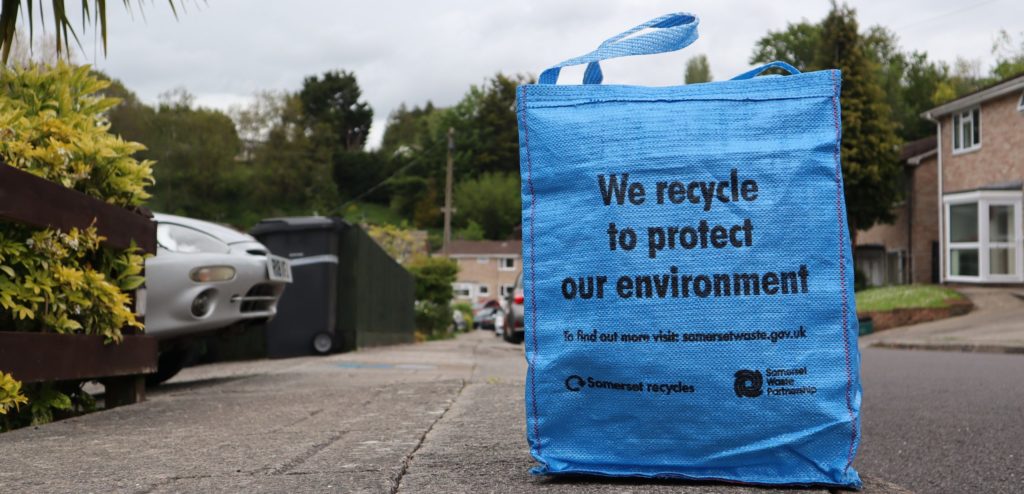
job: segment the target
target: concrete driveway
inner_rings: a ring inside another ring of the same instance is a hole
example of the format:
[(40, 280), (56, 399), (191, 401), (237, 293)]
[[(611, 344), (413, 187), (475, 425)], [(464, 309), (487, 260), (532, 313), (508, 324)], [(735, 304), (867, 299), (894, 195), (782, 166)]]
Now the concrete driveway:
[(968, 314), (937, 321), (881, 331), (861, 338), (860, 347), (879, 346), (894, 348), (1024, 353), (1024, 301), (1020, 297), (1020, 289), (970, 287), (958, 289), (975, 304), (975, 309)]
[[(452, 340), (374, 349), (332, 356), (208, 365), (187, 369), (143, 403), (0, 435), (0, 492), (353, 492), (402, 493), (576, 492), (774, 493), (788, 490), (716, 484), (572, 477), (540, 478), (527, 474), (533, 464), (525, 439), (523, 392), (525, 365), (522, 346), (505, 343), (488, 331), (477, 331)], [(865, 493), (898, 493), (907, 491), (864, 470)], [(828, 492), (824, 489), (804, 489), (797, 492)]]

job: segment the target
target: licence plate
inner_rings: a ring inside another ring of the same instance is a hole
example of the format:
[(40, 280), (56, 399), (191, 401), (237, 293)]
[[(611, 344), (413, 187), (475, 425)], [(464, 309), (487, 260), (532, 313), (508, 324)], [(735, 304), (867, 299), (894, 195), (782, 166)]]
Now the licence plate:
[(293, 282), (290, 261), (287, 259), (282, 257), (271, 255), (267, 255), (268, 279), (272, 281), (277, 281), (289, 283)]

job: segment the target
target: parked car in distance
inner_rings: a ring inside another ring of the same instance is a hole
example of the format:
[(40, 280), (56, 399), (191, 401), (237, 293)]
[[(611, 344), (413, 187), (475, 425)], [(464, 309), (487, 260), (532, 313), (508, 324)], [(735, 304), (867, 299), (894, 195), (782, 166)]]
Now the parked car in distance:
[(521, 343), (525, 337), (524, 322), (524, 294), (522, 280), (522, 274), (520, 273), (516, 280), (513, 289), (508, 293), (505, 304), (507, 308), (502, 329), (502, 335), (505, 340), (511, 343)]
[(145, 313), (146, 333), (157, 338), (160, 345), (158, 371), (148, 377), (147, 382), (153, 385), (165, 381), (176, 374), (184, 365), (194, 337), (245, 323), (267, 321), (275, 315), (279, 298), (292, 279), (290, 261), (270, 254), (267, 248), (251, 236), (214, 223), (174, 215), (154, 214), (154, 220), (157, 224), (157, 255), (146, 259), (146, 308)]
[(473, 323), (474, 328), (494, 330), (495, 328), (494, 319), (501, 311), (501, 304), (496, 300), (489, 300), (474, 310)]

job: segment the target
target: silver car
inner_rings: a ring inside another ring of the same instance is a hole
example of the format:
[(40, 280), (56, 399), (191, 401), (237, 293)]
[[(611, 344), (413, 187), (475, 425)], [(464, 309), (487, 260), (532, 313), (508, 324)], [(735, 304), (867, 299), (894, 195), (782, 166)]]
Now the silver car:
[(150, 384), (162, 382), (177, 373), (185, 363), (190, 344), (190, 337), (226, 328), (244, 322), (267, 321), (276, 314), (278, 300), (291, 278), (291, 266), (287, 259), (271, 255), (266, 247), (251, 236), (217, 224), (185, 217), (162, 214), (156, 214), (158, 254), (146, 260), (146, 308), (145, 313), (146, 333), (159, 339), (161, 348), (158, 372), (150, 377)]
[(504, 314), (504, 323), (501, 332), (504, 340), (509, 342), (518, 344), (523, 342), (525, 334), (524, 325), (524, 295), (522, 278), (524, 277), (521, 272), (516, 280), (513, 290), (509, 292), (505, 302), (507, 309)]

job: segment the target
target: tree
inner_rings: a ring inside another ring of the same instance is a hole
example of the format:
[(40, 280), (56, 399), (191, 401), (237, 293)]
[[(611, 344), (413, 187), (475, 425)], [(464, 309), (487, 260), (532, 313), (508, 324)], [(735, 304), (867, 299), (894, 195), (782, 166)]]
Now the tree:
[(167, 100), (160, 104), (152, 118), (145, 142), (149, 148), (143, 155), (157, 161), (154, 170), (157, 183), (153, 189), (154, 197), (152, 203), (155, 209), (224, 222), (232, 220), (244, 190), (240, 166), (234, 159), (240, 151), (240, 141), (233, 123), (228, 116), (217, 110), (191, 107), (192, 96), (186, 92), (180, 91), (173, 95), (179, 99)]
[(470, 94), (463, 100), (467, 102), (462, 111), (466, 117), (458, 135), (459, 143), (458, 147), (464, 155), (463, 160), (471, 162), (474, 166), (473, 173), (480, 174), (488, 172), (517, 172), (519, 168), (519, 146), (518, 123), (516, 112), (516, 91), (519, 85), (529, 82), (529, 78), (522, 76), (509, 77), (499, 73), (489, 80), (485, 86), (471, 88)]
[(380, 187), (372, 191), (369, 190), (385, 181), (395, 170), (395, 165), (399, 161), (390, 159), (386, 154), (379, 152), (337, 150), (332, 158), (334, 182), (342, 199), (352, 199), (358, 197), (362, 199), (385, 204), (389, 201), (388, 187)]
[(158, 211), (181, 214), (241, 225), (240, 218), (249, 208), (248, 198), (252, 191), (246, 170), (235, 159), (241, 148), (234, 124), (228, 116), (218, 110), (193, 107), (194, 97), (182, 87), (160, 94), (161, 103), (155, 108), (144, 104), (118, 81), (112, 81), (105, 95), (121, 98), (121, 103), (107, 112), (111, 132), (127, 139), (136, 140), (146, 145), (146, 149), (138, 153), (140, 157), (154, 160), (153, 171), (157, 183), (151, 189), (153, 196), (149, 206)]
[(519, 168), (518, 124), (516, 114), (516, 88), (533, 80), (523, 75), (508, 76), (499, 73), (480, 85), (473, 85), (454, 107), (440, 109), (429, 106), (403, 111), (401, 107), (389, 120), (389, 126), (385, 131), (386, 149), (396, 150), (404, 146), (417, 160), (432, 165), (428, 172), (432, 178), (443, 180), (447, 148), (447, 129), (455, 129), (455, 171), (457, 180), (477, 177), (486, 172), (517, 172)]
[(454, 197), (457, 210), (457, 224), (470, 226), (474, 222), (482, 228), (486, 239), (508, 239), (514, 226), (519, 223), (521, 218), (520, 185), (519, 175), (505, 172), (488, 172), (475, 179), (466, 180), (457, 184)]
[(319, 148), (307, 131), (301, 100), (298, 94), (290, 94), (283, 98), (282, 104), (274, 105), (275, 113), (268, 115), (269, 125), (265, 138), (255, 143), (253, 150), (253, 157), (249, 165), (252, 171), (254, 189), (254, 200), (258, 201), (257, 208), (265, 214), (285, 215), (325, 213), (334, 209), (339, 201), (331, 163), (333, 148)]
[[(963, 94), (967, 89), (949, 87), (949, 92), (944, 89), (950, 76), (948, 67), (943, 63), (930, 61), (924, 52), (904, 52), (900, 47), (896, 35), (886, 27), (874, 26), (861, 34), (862, 52), (871, 59), (875, 68), (875, 75), (897, 124), (896, 129), (901, 138), (908, 141), (931, 135), (934, 131), (934, 125), (919, 117), (922, 112), (940, 103), (945, 94)], [(802, 71), (819, 70), (829, 68), (817, 64), (823, 41), (823, 24), (804, 21), (796, 24), (790, 24), (784, 31), (770, 32), (758, 41), (750, 63), (761, 64), (777, 60), (786, 61)]]
[(833, 8), (823, 21), (819, 49), (814, 66), (819, 67), (834, 67), (840, 69), (843, 75), (841, 94), (843, 135), (841, 153), (849, 224), (852, 244), (856, 245), (856, 231), (860, 228), (866, 229), (878, 222), (889, 222), (893, 220), (892, 205), (902, 198), (902, 171), (898, 158), (900, 140), (895, 131), (890, 110), (877, 78), (877, 68), (871, 58), (865, 51), (865, 44), (858, 30), (855, 10), (847, 6), (833, 4)]
[[(931, 100), (907, 102), (906, 95), (916, 95), (938, 86), (937, 82), (928, 80), (927, 75), (942, 76), (941, 70), (928, 72), (927, 60), (915, 54), (911, 63), (899, 52), (894, 35), (882, 28), (874, 28), (866, 34), (859, 33), (855, 10), (843, 5), (833, 4), (831, 11), (821, 22), (814, 24), (805, 21), (787, 26), (784, 31), (770, 32), (756, 43), (751, 63), (766, 63), (773, 60), (787, 61), (802, 71), (839, 68), (843, 76), (841, 95), (843, 133), (841, 155), (851, 237), (855, 237), (857, 228), (866, 229), (877, 222), (892, 221), (891, 206), (902, 197), (902, 174), (898, 159), (898, 149), (901, 143), (895, 122), (913, 122), (917, 117), (918, 109), (930, 105)], [(908, 67), (914, 63), (915, 70), (926, 74), (919, 77), (920, 81), (907, 84)], [(926, 127), (915, 124), (903, 128), (908, 132), (922, 132)], [(898, 59), (893, 65), (883, 65), (894, 58)], [(901, 110), (899, 114), (894, 114), (892, 105)]]
[(703, 83), (712, 81), (712, 77), (710, 67), (706, 55), (702, 54), (690, 58), (687, 62), (684, 77), (686, 84)]
[(482, 226), (472, 220), (468, 220), (467, 225), (456, 232), (456, 239), (475, 241), (484, 240), (485, 236), (485, 233)]
[(346, 71), (327, 71), (322, 77), (312, 76), (305, 78), (299, 97), (306, 127), (319, 147), (326, 148), (341, 148), (346, 151), (359, 150), (363, 148), (372, 123), (373, 111), (365, 101), (360, 101), (362, 94), (354, 74)]
[(1020, 34), (1020, 40), (1019, 45), (1015, 46), (1013, 38), (1005, 30), (1001, 30), (997, 36), (996, 41), (993, 43), (992, 52), (996, 57), (996, 64), (992, 71), (994, 76), (999, 79), (1006, 79), (1024, 73), (1024, 30)]
[(228, 114), (234, 122), (240, 138), (245, 142), (254, 143), (265, 141), (271, 129), (283, 124), (283, 116), (292, 96), (288, 92), (278, 91), (258, 91), (253, 96), (249, 104), (245, 106), (233, 105), (228, 109)]
[(425, 133), (426, 117), (436, 110), (433, 104), (429, 100), (422, 108), (418, 106), (408, 109), (404, 103), (390, 114), (381, 143), (381, 152), (389, 156), (399, 152), (411, 153), (422, 149), (425, 143), (421, 141)]
[[(440, 216), (437, 212), (443, 198), (444, 176), (447, 148), (447, 129), (455, 129), (454, 172), (456, 183), (461, 184), (455, 194), (455, 204), (460, 205), (460, 195), (471, 197), (472, 210), (483, 209), (499, 213), (488, 219), (465, 216), (471, 210), (462, 208), (455, 216), (456, 226), (465, 225), (470, 218), (482, 227), (489, 239), (506, 238), (511, 228), (518, 220), (520, 210), (518, 185), (513, 185), (514, 194), (501, 194), (501, 201), (495, 204), (486, 204), (492, 198), (478, 197), (478, 192), (465, 184), (495, 181), (493, 176), (483, 181), (483, 175), (506, 177), (517, 176), (519, 169), (519, 149), (518, 126), (515, 109), (517, 87), (533, 80), (523, 75), (508, 76), (499, 73), (481, 84), (472, 86), (454, 107), (436, 108), (429, 104), (422, 108), (401, 107), (391, 115), (382, 148), (392, 155), (401, 154), (410, 164), (401, 176), (392, 181), (392, 206), (407, 218), (411, 212), (415, 224), (420, 227), (439, 226)], [(507, 219), (515, 217), (510, 226)]]
[(914, 140), (934, 134), (934, 124), (920, 117), (922, 113), (940, 103), (935, 101), (935, 96), (940, 87), (949, 77), (948, 67), (944, 64), (930, 61), (926, 53), (916, 51), (907, 53), (900, 49), (897, 36), (889, 29), (879, 26), (873, 26), (863, 35), (864, 51), (871, 59), (877, 69), (876, 74), (897, 125), (897, 131), (904, 140)]
[(814, 63), (820, 46), (821, 30), (821, 24), (812, 24), (805, 20), (795, 24), (789, 24), (784, 31), (770, 31), (757, 42), (750, 60), (751, 64), (762, 64), (778, 60), (787, 62), (802, 71), (815, 70)]

